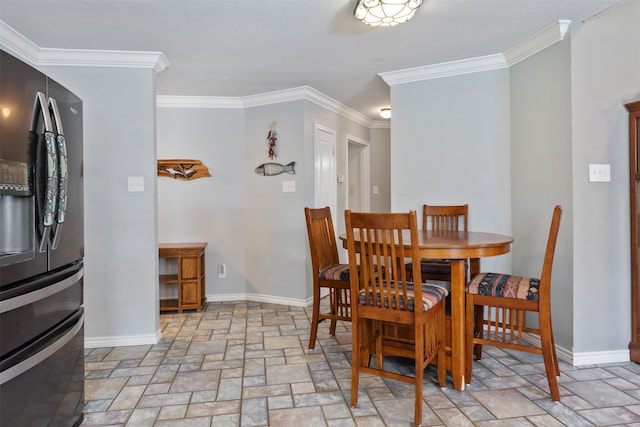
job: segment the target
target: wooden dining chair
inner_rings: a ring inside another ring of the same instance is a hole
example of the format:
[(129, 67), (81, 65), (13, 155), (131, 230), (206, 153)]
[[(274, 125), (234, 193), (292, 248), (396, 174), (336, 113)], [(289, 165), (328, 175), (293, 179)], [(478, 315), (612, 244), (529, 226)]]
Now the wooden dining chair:
[[(314, 350), (317, 334), (318, 324), (325, 319), (330, 319), (330, 335), (335, 335), (336, 320), (351, 321), (350, 296), (350, 286), (349, 265), (340, 263), (336, 240), (330, 208), (310, 208), (305, 208), (305, 214), (311, 258), (313, 282), (313, 301), (312, 322), (308, 348)], [(328, 289), (329, 305), (328, 311), (320, 312), (321, 298), (321, 291), (324, 288)]]
[[(422, 227), (423, 231), (427, 229), (440, 230), (467, 231), (468, 223), (468, 205), (459, 205), (439, 206), (423, 204)], [(432, 280), (451, 282), (451, 265), (448, 260), (428, 259), (422, 259), (420, 262), (421, 276), (423, 281)], [(414, 262), (408, 262), (405, 267), (410, 276), (413, 276)]]
[[(560, 206), (555, 206), (553, 213), (540, 279), (497, 273), (481, 273), (472, 278), (466, 289), (466, 363), (465, 376), (467, 384), (471, 380), (473, 361), (472, 349), (476, 345), (476, 358), (480, 359), (483, 345), (488, 345), (538, 354), (542, 354), (551, 396), (554, 401), (561, 401), (556, 377), (560, 375), (553, 334), (551, 318), (551, 278), (554, 255), (562, 210)], [(539, 335), (541, 346), (537, 347), (524, 343), (524, 333)], [(526, 312), (534, 312), (538, 314), (538, 327), (529, 327), (526, 323)]]
[[(439, 385), (444, 388), (446, 380), (446, 367), (444, 347), (445, 322), (444, 303), (448, 291), (443, 287), (423, 284), (418, 269), (415, 284), (409, 281), (403, 264), (408, 259), (418, 263), (420, 258), (416, 214), (414, 210), (408, 213), (357, 213), (346, 210), (345, 214), (347, 245), (351, 275), (352, 325), (352, 369), (351, 406), (357, 406), (359, 378), (360, 372), (415, 384), (415, 424), (420, 425), (422, 420), (423, 386), (424, 371), (431, 361), (437, 361)], [(397, 356), (415, 359), (415, 376), (384, 370), (384, 356)], [(384, 330), (393, 327), (411, 328), (412, 335), (408, 340), (390, 339)], [(371, 358), (375, 354), (375, 366), (371, 366)], [(355, 235), (360, 237), (356, 244)]]

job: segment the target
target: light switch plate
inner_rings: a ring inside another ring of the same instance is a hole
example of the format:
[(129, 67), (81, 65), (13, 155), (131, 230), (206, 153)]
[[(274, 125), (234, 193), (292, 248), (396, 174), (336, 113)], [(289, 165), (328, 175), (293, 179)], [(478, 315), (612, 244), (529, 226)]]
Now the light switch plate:
[(295, 192), (296, 190), (295, 181), (283, 181), (282, 184), (282, 192)]
[(589, 182), (610, 182), (611, 178), (610, 165), (608, 164), (589, 164)]
[(144, 177), (138, 176), (132, 176), (128, 177), (128, 191), (131, 192), (143, 192), (144, 190)]

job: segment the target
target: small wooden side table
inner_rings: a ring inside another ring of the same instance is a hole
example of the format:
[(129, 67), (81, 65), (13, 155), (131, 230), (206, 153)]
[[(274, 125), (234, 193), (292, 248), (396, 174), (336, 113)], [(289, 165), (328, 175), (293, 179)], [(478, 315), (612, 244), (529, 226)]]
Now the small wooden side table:
[(160, 311), (177, 311), (180, 313), (184, 310), (194, 309), (201, 312), (206, 300), (205, 277), (205, 249), (207, 243), (171, 243), (159, 245), (159, 259), (175, 259), (175, 274), (162, 274), (159, 278), (159, 283), (164, 284), (175, 284), (177, 287), (178, 298), (160, 300)]

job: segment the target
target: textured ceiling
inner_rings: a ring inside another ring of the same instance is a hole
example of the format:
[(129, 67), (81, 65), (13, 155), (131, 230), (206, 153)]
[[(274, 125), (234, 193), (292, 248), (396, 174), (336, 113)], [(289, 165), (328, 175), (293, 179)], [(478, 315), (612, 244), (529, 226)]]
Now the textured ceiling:
[(377, 74), (493, 54), (502, 53), (560, 19), (583, 22), (624, 0), (425, 0), (412, 21), (392, 28), (371, 28), (355, 20), (352, 14), (356, 0), (0, 0), (0, 19), (41, 48), (149, 51), (161, 51), (171, 64), (157, 77), (158, 95), (209, 96), (246, 96), (307, 85), (373, 119), (381, 107), (389, 105), (389, 88)]

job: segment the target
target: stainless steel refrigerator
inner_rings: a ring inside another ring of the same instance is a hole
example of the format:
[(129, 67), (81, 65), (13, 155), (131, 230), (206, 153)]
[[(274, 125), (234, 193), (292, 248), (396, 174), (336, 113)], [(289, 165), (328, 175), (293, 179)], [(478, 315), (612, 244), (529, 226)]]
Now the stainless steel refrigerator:
[(82, 100), (50, 78), (4, 51), (0, 51), (0, 426), (75, 426), (81, 424), (84, 395), (84, 348), (83, 259), (84, 255), (82, 113)]

